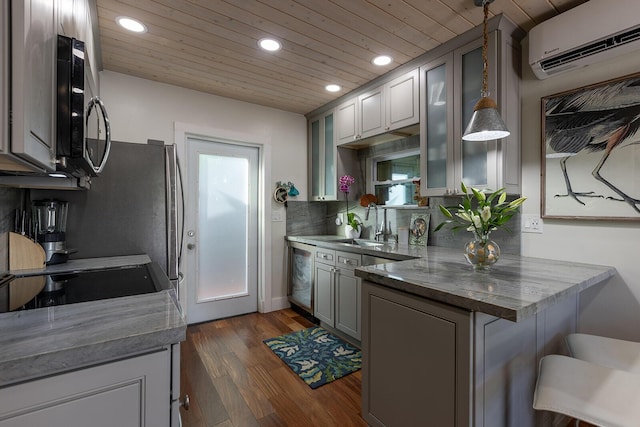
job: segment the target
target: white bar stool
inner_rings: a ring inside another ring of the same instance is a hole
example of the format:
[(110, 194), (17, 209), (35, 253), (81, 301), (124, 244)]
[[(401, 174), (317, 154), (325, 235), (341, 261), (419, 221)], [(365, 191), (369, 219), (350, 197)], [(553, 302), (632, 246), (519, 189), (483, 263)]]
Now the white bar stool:
[(570, 357), (558, 355), (549, 355), (541, 358), (533, 405), (534, 409), (556, 412), (602, 427), (640, 427), (640, 375), (610, 368)]
[(612, 368), (640, 374), (640, 343), (629, 341), (586, 334), (575, 333), (567, 336), (566, 341), (571, 356), (583, 360)]

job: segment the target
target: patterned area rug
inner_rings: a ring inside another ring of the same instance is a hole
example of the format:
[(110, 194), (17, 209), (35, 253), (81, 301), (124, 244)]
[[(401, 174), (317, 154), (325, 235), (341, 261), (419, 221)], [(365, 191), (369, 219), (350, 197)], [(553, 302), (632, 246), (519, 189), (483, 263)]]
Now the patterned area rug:
[(361, 369), (362, 355), (360, 350), (337, 337), (320, 327), (313, 327), (262, 341), (313, 389)]

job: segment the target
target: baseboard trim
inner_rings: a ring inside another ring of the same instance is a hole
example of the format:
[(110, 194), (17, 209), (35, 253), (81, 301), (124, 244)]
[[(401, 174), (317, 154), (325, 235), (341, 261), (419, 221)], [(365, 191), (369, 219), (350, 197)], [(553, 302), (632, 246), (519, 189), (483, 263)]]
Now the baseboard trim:
[(269, 311), (261, 311), (264, 312), (275, 311), (291, 307), (287, 297), (286, 296), (284, 297), (272, 298), (271, 301), (271, 306)]

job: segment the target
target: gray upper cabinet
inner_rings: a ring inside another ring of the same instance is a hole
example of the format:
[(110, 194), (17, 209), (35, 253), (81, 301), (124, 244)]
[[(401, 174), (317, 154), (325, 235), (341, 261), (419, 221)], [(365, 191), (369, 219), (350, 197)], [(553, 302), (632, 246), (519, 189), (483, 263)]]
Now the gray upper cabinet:
[(11, 22), (12, 26), (11, 39), (11, 120), (11, 152), (37, 169), (48, 171), (55, 171), (55, 127), (54, 123), (55, 111), (55, 56), (57, 43), (57, 30), (55, 2), (51, 1), (25, 0), (13, 0), (11, 4)]
[(340, 104), (336, 109), (336, 139), (338, 145), (346, 144), (378, 135), (397, 129), (418, 123), (419, 119), (419, 76), (417, 68), (384, 84), (367, 91)]
[(95, 92), (98, 87), (96, 58), (90, 5), (88, 0), (13, 0), (2, 2), (0, 6), (0, 96), (0, 170), (20, 172), (48, 172), (56, 170), (56, 80), (57, 36), (59, 34), (85, 41), (85, 61), (88, 84)]
[(361, 139), (376, 135), (384, 132), (385, 126), (385, 111), (384, 94), (385, 96), (384, 86), (381, 86), (359, 96), (358, 101), (359, 120), (358, 121), (358, 138)]
[(337, 200), (337, 173), (336, 169), (337, 161), (337, 152), (334, 137), (334, 118), (333, 109), (309, 120), (308, 138), (310, 146), (310, 156), (309, 160), (310, 164), (310, 178), (311, 200)]
[(386, 100), (386, 126), (385, 131), (390, 131), (406, 127), (418, 123), (419, 119), (419, 70), (415, 69), (393, 80), (385, 85)]
[(518, 194), (521, 190), (520, 177), (519, 93), (520, 56), (517, 45), (505, 31), (495, 30), (489, 34), (488, 54), (489, 68), (488, 84), (491, 98), (497, 102), (502, 116), (511, 133), (509, 137), (499, 140), (479, 142), (462, 140), (463, 133), (473, 113), (473, 108), (481, 95), (483, 68), (481, 38), (462, 45), (456, 44), (446, 53), (420, 67), (420, 90), (421, 118), (420, 122), (422, 175), (425, 179), (421, 188), (422, 196), (435, 196), (461, 193), (460, 183), (478, 188), (495, 189), (505, 187), (509, 193)]
[[(358, 174), (358, 159), (356, 150), (335, 146), (335, 126), (334, 109), (326, 112), (313, 117), (308, 120), (309, 161), (309, 178), (310, 200), (323, 201), (330, 201), (343, 200), (347, 197), (352, 201), (358, 200), (362, 194), (362, 179)], [(356, 183), (352, 185), (351, 190), (347, 195), (338, 192), (338, 178), (346, 174), (356, 177)]]
[(348, 100), (336, 107), (336, 115), (337, 119), (336, 128), (336, 138), (338, 144), (343, 144), (351, 142), (358, 139), (358, 135), (359, 131), (357, 125), (359, 115), (358, 102), (358, 97), (356, 97)]

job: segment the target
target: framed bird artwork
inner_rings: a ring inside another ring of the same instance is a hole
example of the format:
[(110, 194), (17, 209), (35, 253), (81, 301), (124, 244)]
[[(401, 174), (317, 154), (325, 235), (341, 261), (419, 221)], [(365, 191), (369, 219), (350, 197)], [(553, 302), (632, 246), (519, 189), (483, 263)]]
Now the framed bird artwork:
[(542, 156), (541, 160), (542, 174), (542, 218), (640, 220), (640, 73), (542, 98)]

